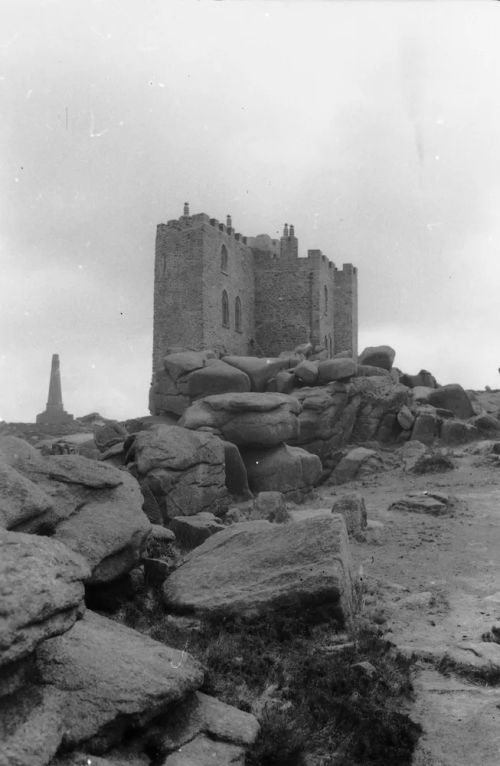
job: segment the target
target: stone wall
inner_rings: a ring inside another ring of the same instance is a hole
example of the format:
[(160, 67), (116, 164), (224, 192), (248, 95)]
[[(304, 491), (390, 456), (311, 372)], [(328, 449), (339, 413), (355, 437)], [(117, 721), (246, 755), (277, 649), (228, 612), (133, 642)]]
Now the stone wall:
[[(212, 219), (213, 223), (203, 225), (203, 347), (224, 354), (248, 355), (249, 351), (249, 343), (254, 334), (254, 282), (253, 257), (251, 249), (242, 243), (241, 238), (237, 239), (233, 231)], [(228, 293), (229, 327), (222, 325), (222, 293), (224, 289)], [(238, 296), (241, 302), (241, 331), (236, 328), (235, 305)], [(227, 254), (227, 269), (222, 269), (222, 250), (225, 246)]]
[(291, 349), (300, 344), (308, 342), (310, 338), (312, 319), (312, 307), (311, 294), (313, 289), (311, 268), (307, 259), (300, 259), (288, 255), (275, 257), (265, 252), (254, 250), (255, 286), (255, 336), (256, 344), (255, 353), (260, 355), (275, 356), (285, 349)]
[(313, 267), (313, 291), (312, 295), (313, 305), (313, 323), (311, 337), (313, 344), (325, 346), (331, 357), (336, 350), (334, 346), (334, 302), (335, 298), (334, 287), (334, 278), (335, 268), (333, 263), (319, 250), (308, 250), (308, 260)]
[(156, 241), (154, 295), (153, 358), (153, 372), (159, 368), (169, 346), (181, 345), (195, 349), (201, 349), (203, 334), (202, 294), (202, 256), (203, 232), (185, 218), (178, 221), (158, 225)]
[(285, 349), (310, 341), (315, 345), (325, 345), (331, 356), (335, 351), (334, 332), (335, 268), (332, 262), (318, 250), (310, 250), (306, 258), (297, 257), (294, 250), (276, 256), (254, 249), (255, 275), (255, 323), (257, 352), (270, 356), (277, 355)]

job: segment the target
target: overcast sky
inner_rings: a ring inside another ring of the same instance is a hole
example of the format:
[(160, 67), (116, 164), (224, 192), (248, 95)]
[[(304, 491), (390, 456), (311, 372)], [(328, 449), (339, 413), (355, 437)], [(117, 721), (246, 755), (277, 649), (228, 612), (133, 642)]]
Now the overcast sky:
[(60, 353), (64, 406), (77, 417), (95, 410), (118, 419), (145, 414), (151, 373), (153, 263), (156, 224), (181, 215), (183, 202), (189, 200), (192, 210), (221, 219), (230, 212), (236, 230), (248, 236), (266, 232), (277, 237), (284, 222), (294, 223), (301, 254), (319, 247), (339, 266), (350, 261), (359, 267), (360, 346), (388, 343), (396, 349), (396, 365), (409, 373), (429, 368), (441, 383), (458, 382), (469, 388), (499, 387), (500, 189), (500, 3), (294, 2), (135, 0), (0, 0), (1, 205), (0, 214), (0, 418), (29, 421), (45, 408), (52, 352)]

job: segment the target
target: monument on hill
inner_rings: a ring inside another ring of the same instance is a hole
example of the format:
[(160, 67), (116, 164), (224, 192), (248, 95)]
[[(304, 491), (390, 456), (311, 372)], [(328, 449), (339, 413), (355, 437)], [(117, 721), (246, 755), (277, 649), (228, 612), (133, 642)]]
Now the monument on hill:
[(73, 421), (73, 416), (65, 411), (63, 407), (61, 385), (59, 355), (54, 353), (52, 358), (48, 397), (46, 410), (36, 416), (36, 420), (37, 424), (57, 425), (69, 423)]

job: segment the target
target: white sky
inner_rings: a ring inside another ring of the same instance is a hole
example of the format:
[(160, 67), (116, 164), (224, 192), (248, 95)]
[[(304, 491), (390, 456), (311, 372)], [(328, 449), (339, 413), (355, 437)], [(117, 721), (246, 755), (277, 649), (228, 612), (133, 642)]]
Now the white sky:
[(235, 229), (247, 235), (280, 233), (284, 221), (294, 223), (301, 253), (318, 246), (338, 265), (350, 261), (359, 267), (360, 346), (385, 343), (396, 348), (396, 365), (409, 373), (429, 368), (441, 383), (458, 382), (469, 388), (498, 387), (500, 196), (500, 87), (499, 2), (322, 2), (146, 0), (0, 0), (2, 23), (0, 33), (0, 200), (0, 418), (29, 421), (45, 408), (52, 352), (60, 354), (65, 409), (79, 416), (94, 410), (118, 419), (146, 414), (151, 369), (153, 261), (156, 224), (181, 214), (183, 201), (189, 200), (192, 213), (205, 212), (220, 219), (231, 212)]

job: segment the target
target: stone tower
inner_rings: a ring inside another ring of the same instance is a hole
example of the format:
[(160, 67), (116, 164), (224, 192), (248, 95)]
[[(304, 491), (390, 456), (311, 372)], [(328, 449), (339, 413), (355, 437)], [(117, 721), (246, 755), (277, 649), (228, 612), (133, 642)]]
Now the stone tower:
[(335, 268), (334, 279), (334, 328), (335, 348), (337, 352), (348, 351), (356, 359), (358, 352), (358, 285), (357, 268), (350, 264), (343, 264), (342, 270)]
[(63, 407), (61, 385), (59, 354), (53, 354), (52, 358), (48, 397), (46, 410), (36, 416), (36, 423), (41, 424), (56, 425), (65, 424), (73, 421), (73, 415), (66, 412)]
[(183, 217), (157, 226), (155, 265), (153, 348), (153, 371), (158, 370), (168, 349), (177, 346), (197, 350), (208, 348), (222, 354), (227, 353), (245, 355), (249, 353), (249, 344), (254, 335), (254, 279), (252, 251), (246, 244), (246, 239), (234, 230), (230, 215), (224, 224), (203, 213), (191, 215), (186, 202)]

